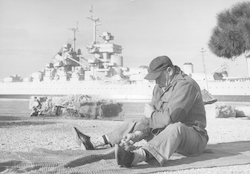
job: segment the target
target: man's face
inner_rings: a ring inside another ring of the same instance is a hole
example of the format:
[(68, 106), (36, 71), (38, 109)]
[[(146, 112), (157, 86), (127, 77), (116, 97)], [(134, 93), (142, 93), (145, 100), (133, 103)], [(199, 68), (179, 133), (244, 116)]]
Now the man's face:
[(168, 72), (167, 71), (163, 71), (160, 75), (155, 81), (156, 81), (156, 85), (157, 84), (162, 88), (168, 86), (170, 83), (170, 76)]

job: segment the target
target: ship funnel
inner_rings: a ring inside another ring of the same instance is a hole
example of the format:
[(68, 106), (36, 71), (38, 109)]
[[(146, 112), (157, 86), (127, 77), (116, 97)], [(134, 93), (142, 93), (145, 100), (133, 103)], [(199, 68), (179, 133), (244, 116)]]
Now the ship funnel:
[(191, 75), (193, 72), (193, 64), (191, 63), (184, 63), (183, 69), (184, 73), (190, 76), (191, 76)]

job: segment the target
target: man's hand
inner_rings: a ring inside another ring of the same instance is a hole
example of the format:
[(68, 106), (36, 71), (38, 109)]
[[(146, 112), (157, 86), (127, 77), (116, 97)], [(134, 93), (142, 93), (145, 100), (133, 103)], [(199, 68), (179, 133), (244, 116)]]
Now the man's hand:
[(151, 105), (146, 103), (144, 109), (144, 114), (146, 118), (151, 118), (152, 113), (155, 111), (154, 107)]
[(133, 133), (129, 133), (125, 135), (124, 135), (122, 140), (121, 141), (122, 143), (129, 144), (134, 144), (135, 142), (135, 134)]
[(124, 142), (130, 144), (134, 144), (136, 142), (140, 141), (144, 136), (143, 132), (139, 131), (135, 131), (134, 133), (129, 133), (123, 136), (122, 142)]

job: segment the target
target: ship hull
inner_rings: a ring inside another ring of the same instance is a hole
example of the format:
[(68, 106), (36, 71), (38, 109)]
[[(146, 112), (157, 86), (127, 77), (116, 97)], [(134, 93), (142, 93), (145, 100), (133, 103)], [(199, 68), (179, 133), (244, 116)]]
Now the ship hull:
[[(125, 83), (117, 82), (89, 81), (79, 81), (73, 82), (69, 81), (61, 82), (50, 82), (23, 82), (1, 83), (0, 86), (0, 98), (25, 99), (29, 98), (32, 96), (55, 96), (78, 95), (76, 94), (96, 96), (100, 98), (127, 101), (150, 101), (154, 85), (153, 83)], [(197, 81), (201, 89), (205, 89), (215, 98), (219, 101), (238, 102), (250, 102), (250, 81), (207, 81), (209, 82), (201, 81)]]
[(80, 94), (81, 95), (86, 95), (95, 96), (99, 98), (119, 100), (136, 101), (149, 101), (151, 98), (154, 85), (149, 83), (143, 84), (144, 83), (139, 84), (127, 83), (124, 84), (120, 83), (92, 81), (87, 82), (83, 81), (74, 82), (66, 81), (64, 82), (31, 82), (25, 83), (23, 82), (5, 83), (0, 84), (0, 98), (28, 98), (31, 96), (57, 96), (76, 95)]
[(250, 81), (245, 81), (247, 80), (242, 81), (238, 80), (240, 81), (207, 81), (209, 82), (203, 81), (197, 81), (201, 89), (205, 89), (215, 98), (219, 101), (234, 102), (250, 102)]

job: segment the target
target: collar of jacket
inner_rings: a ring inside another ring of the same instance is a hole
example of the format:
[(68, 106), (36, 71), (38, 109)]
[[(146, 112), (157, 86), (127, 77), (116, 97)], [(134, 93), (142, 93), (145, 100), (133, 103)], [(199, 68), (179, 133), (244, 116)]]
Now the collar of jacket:
[(184, 75), (185, 77), (185, 75), (178, 66), (174, 66), (175, 68), (175, 73), (174, 71), (175, 74), (172, 80), (168, 86), (166, 87), (165, 87), (164, 91), (167, 91), (174, 83), (175, 82), (179, 80), (185, 80)]

